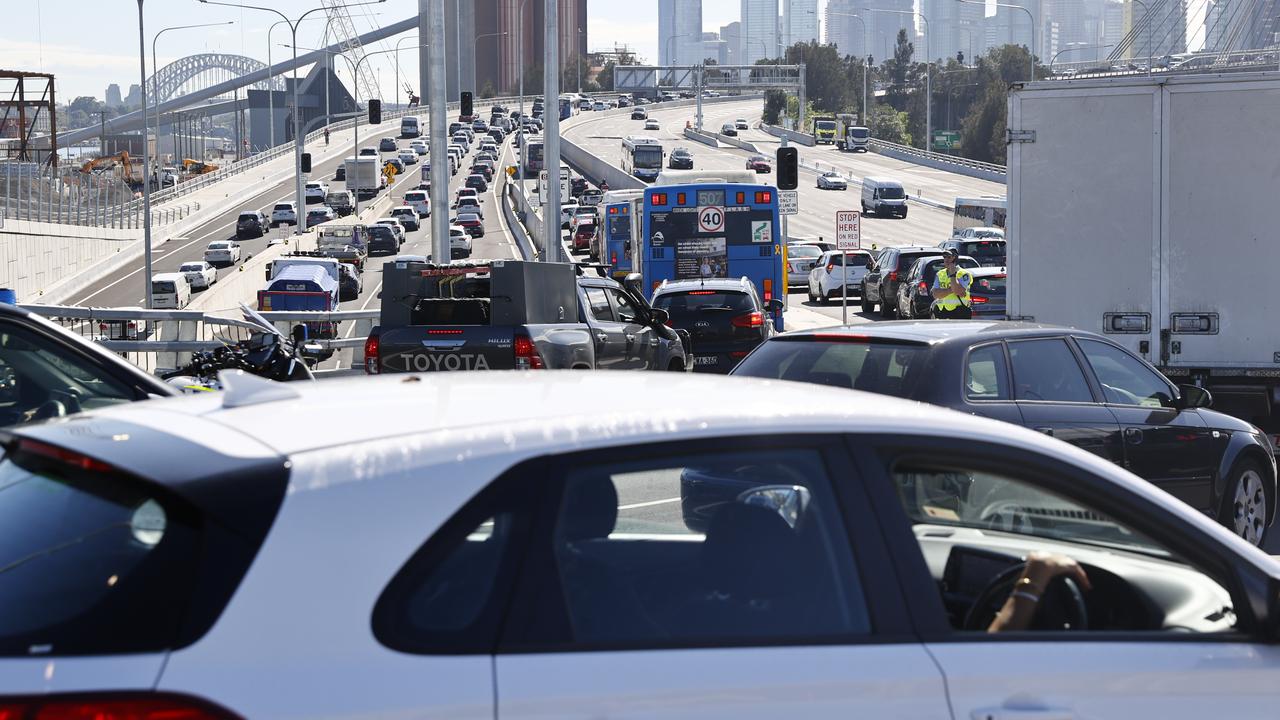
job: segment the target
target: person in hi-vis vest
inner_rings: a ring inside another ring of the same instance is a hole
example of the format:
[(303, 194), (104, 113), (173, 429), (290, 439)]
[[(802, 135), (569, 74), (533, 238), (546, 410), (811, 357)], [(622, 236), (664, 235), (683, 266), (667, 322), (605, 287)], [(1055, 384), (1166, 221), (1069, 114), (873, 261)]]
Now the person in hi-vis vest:
[(968, 319), (972, 317), (970, 289), (972, 282), (972, 276), (967, 270), (957, 266), (958, 254), (954, 249), (947, 249), (942, 252), (944, 267), (937, 272), (932, 288), (932, 317), (936, 319)]

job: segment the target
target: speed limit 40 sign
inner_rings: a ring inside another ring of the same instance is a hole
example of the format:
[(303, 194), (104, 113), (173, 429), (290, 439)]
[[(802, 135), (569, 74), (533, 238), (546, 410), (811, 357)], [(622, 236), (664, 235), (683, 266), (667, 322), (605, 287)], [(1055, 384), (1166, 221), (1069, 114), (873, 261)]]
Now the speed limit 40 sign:
[(843, 210), (836, 213), (836, 241), (838, 250), (855, 250), (860, 248), (860, 211)]
[(700, 233), (706, 233), (723, 232), (725, 223), (725, 214), (723, 206), (701, 206), (698, 212), (698, 229)]

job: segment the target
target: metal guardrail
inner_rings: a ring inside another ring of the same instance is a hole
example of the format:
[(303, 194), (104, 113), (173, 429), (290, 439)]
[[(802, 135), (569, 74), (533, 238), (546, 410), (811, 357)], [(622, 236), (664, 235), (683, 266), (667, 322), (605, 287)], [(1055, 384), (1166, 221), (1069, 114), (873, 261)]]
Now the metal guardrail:
[(903, 154), (915, 156), (935, 162), (944, 163), (1001, 174), (1007, 174), (1007, 166), (982, 162), (951, 155), (943, 154), (872, 138), (868, 143), (874, 148), (884, 148)]

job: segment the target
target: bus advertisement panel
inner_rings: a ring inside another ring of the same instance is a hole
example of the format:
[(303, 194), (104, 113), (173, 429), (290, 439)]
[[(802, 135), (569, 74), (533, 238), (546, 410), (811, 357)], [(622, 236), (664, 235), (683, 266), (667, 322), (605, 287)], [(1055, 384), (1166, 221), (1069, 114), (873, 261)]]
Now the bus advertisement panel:
[[(748, 277), (766, 304), (785, 293), (786, 279), (776, 189), (772, 186), (729, 183), (700, 183), (688, 185), (655, 186), (644, 190), (642, 247), (637, 255), (644, 285), (650, 293), (665, 280)], [(783, 331), (783, 318), (781, 311), (774, 313), (775, 328)]]

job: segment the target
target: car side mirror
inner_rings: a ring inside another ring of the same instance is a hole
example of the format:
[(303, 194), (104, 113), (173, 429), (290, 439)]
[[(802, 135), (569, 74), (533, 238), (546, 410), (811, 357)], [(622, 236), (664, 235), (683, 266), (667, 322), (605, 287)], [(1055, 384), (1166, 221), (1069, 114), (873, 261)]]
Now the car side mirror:
[(1178, 385), (1179, 395), (1175, 400), (1174, 405), (1176, 409), (1181, 410), (1212, 407), (1213, 399), (1211, 394), (1207, 389), (1193, 385)]
[(869, 260), (865, 265), (865, 268), (869, 270), (874, 270), (875, 268), (875, 264), (873, 260)]
[(767, 310), (772, 313), (782, 312), (785, 306), (782, 300), (775, 298), (768, 301), (766, 305)]
[(670, 316), (667, 310), (659, 308), (652, 308), (650, 312), (653, 324), (658, 325), (667, 325), (670, 319)]

